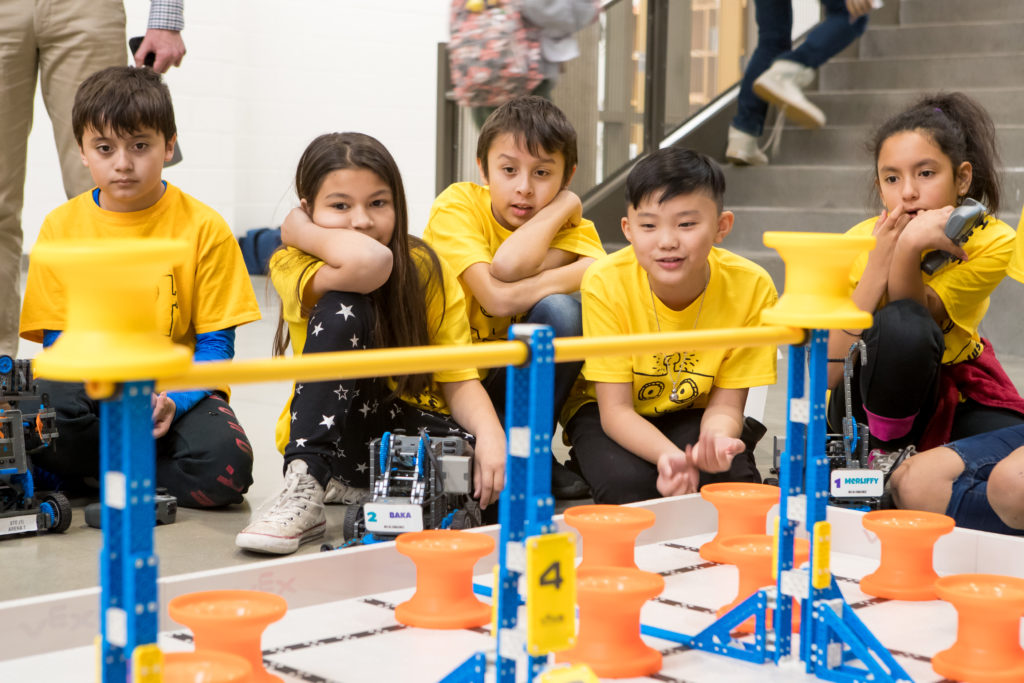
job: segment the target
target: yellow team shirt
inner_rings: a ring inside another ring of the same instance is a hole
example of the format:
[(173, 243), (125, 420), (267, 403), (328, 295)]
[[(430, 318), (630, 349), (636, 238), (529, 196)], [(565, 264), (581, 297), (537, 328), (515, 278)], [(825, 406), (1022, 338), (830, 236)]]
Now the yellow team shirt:
[[(647, 275), (638, 263), (632, 246), (628, 246), (591, 264), (581, 283), (584, 337), (654, 333), (685, 330), (759, 326), (762, 311), (776, 303), (777, 293), (769, 274), (754, 262), (715, 246), (709, 254), (710, 276), (701, 306), (701, 296), (684, 310), (676, 311), (665, 306), (651, 291)], [(685, 409), (706, 407), (712, 386), (727, 389), (775, 384), (777, 347), (766, 347), (726, 348), (692, 351), (666, 348), (663, 353), (640, 353), (627, 357), (604, 356), (587, 358), (583, 370), (583, 380), (576, 383), (563, 411), (564, 425), (583, 404), (596, 401), (595, 382), (632, 383), (633, 405), (638, 414), (649, 417)], [(678, 399), (671, 400), (673, 382), (678, 386)]]
[[(168, 267), (160, 279), (155, 298), (159, 328), (175, 342), (194, 349), (195, 335), (229, 328), (260, 319), (260, 312), (237, 240), (222, 217), (212, 209), (168, 183), (164, 194), (152, 207), (136, 212), (115, 212), (104, 210), (96, 204), (91, 191), (79, 195), (51, 212), (43, 222), (36, 245), (73, 239), (163, 238), (187, 241), (191, 246), (183, 265)], [(42, 342), (44, 330), (64, 331), (67, 317), (67, 291), (59, 270), (31, 259), (20, 325), (20, 335), (29, 341)], [(108, 277), (103, 272), (96, 277)]]
[[(273, 253), (269, 264), (270, 277), (282, 301), (282, 315), (288, 326), (293, 354), (298, 357), (302, 354), (307, 334), (308, 316), (303, 314), (301, 295), (314, 275), (324, 264), (320, 259), (291, 247)], [(470, 344), (470, 337), (464, 298), (453, 270), (443, 259), (439, 257), (444, 293), (435, 284), (428, 288), (426, 297), (427, 319), (431, 343), (435, 345)], [(420, 409), (446, 414), (451, 413), (437, 384), (417, 396), (401, 395), (401, 400)], [(282, 453), (290, 438), (291, 396), (277, 421), (275, 432), (276, 445)], [(474, 367), (461, 370), (449, 370), (432, 373), (435, 382), (454, 382), (476, 379), (480, 376)], [(426, 282), (430, 275), (431, 261), (422, 250), (413, 249), (412, 253), (422, 282)], [(394, 391), (396, 383), (388, 377), (388, 387)], [(316, 301), (306, 301), (310, 308)]]
[[(451, 266), (458, 275), (467, 303), (469, 323), (473, 342), (506, 340), (509, 326), (523, 319), (527, 311), (513, 317), (491, 316), (477, 301), (461, 276), (467, 268), (477, 263), (491, 263), (495, 253), (512, 232), (499, 224), (492, 212), (489, 188), (468, 182), (451, 184), (434, 201), (423, 237)], [(593, 223), (585, 219), (573, 229), (560, 229), (549, 246), (584, 257), (601, 258), (605, 253)]]
[[(970, 258), (965, 262), (951, 262), (930, 275), (922, 273), (924, 284), (934, 290), (944, 305), (950, 320), (943, 330), (945, 346), (942, 362), (946, 365), (976, 359), (984, 349), (977, 329), (989, 306), (991, 293), (1005, 276), (1012, 251), (1014, 232), (1010, 226), (992, 216), (988, 216), (983, 224), (977, 227), (963, 247)], [(864, 251), (855, 260), (850, 273), (850, 292), (857, 286), (867, 264), (869, 251)], [(877, 221), (876, 217), (860, 222), (846, 233), (855, 235), (871, 235)], [(889, 301), (884, 297), (880, 306)]]
[(1016, 231), (1015, 248), (1009, 264), (1007, 268), (1007, 274), (1018, 281), (1024, 283), (1024, 212), (1023, 212)]

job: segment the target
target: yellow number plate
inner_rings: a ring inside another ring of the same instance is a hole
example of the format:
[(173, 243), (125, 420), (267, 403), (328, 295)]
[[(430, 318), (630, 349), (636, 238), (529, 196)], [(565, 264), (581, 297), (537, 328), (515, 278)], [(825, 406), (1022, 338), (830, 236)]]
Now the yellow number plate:
[(527, 649), (530, 655), (535, 656), (567, 649), (575, 644), (575, 618), (576, 596), (575, 565), (575, 536), (567, 533), (558, 533), (526, 538), (526, 581)]

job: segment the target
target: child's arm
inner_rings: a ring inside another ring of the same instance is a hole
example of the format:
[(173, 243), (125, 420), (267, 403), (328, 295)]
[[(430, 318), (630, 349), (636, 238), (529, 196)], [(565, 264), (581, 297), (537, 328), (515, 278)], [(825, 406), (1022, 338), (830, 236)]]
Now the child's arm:
[(896, 244), (889, 273), (889, 292), (891, 300), (911, 299), (925, 306), (939, 325), (943, 327), (949, 318), (944, 304), (936, 292), (924, 284), (921, 269), (921, 256), (923, 252), (937, 249), (946, 251), (965, 262), (968, 258), (966, 251), (945, 235), (945, 225), (953, 210), (952, 205), (941, 209), (923, 211), (907, 224)]
[(505, 468), (505, 434), (490, 399), (479, 380), (472, 379), (459, 382), (444, 382), (440, 383), (446, 401), (456, 422), (476, 437), (474, 477), (474, 497), (479, 498), (481, 509), (498, 500), (504, 486)]
[(551, 202), (540, 210), (528, 221), (518, 228), (499, 246), (492, 259), (490, 270), (493, 277), (504, 282), (514, 282), (551, 268), (568, 264), (576, 260), (578, 255), (550, 247), (552, 241), (559, 230), (578, 226), (582, 219), (582, 205), (578, 196), (569, 190), (561, 190)]
[[(876, 240), (876, 244), (869, 254), (865, 269), (851, 296), (855, 305), (861, 310), (873, 313), (878, 307), (889, 287), (889, 277), (894, 252), (899, 238), (910, 219), (903, 211), (903, 207), (899, 204), (891, 213), (884, 211), (877, 220), (872, 233)], [(844, 330), (839, 329), (829, 331), (828, 356), (832, 358), (845, 358), (851, 344), (860, 338), (861, 330)], [(829, 363), (827, 373), (828, 386), (832, 390), (838, 385), (842, 377), (842, 363)]]
[(516, 282), (504, 282), (493, 277), (490, 272), (490, 265), (482, 262), (471, 265), (463, 271), (462, 277), (475, 297), (489, 314), (496, 316), (512, 316), (529, 310), (539, 301), (550, 294), (569, 293), (577, 291), (587, 268), (595, 259), (588, 257), (581, 257), (573, 263), (544, 271)]
[(663, 455), (670, 453), (681, 455), (682, 451), (657, 428), (635, 410), (632, 400), (632, 383), (594, 382), (602, 428), (606, 434), (622, 447), (648, 462), (656, 464)]
[(330, 291), (345, 291), (367, 294), (379, 288), (389, 279), (393, 265), (393, 255), (389, 248), (357, 230), (349, 229), (328, 229), (317, 226), (301, 208), (294, 208), (287, 216), (282, 224), (282, 242), (287, 246), (295, 247), (324, 261), (324, 266), (318, 269), (309, 284), (316, 299)]
[(744, 407), (748, 389), (725, 389), (714, 386), (701, 422), (701, 433), (697, 444), (693, 446), (688, 445), (684, 452), (665, 453), (658, 460), (658, 472), (657, 489), (664, 497), (696, 492), (699, 481), (698, 471), (723, 472), (729, 469), (735, 456), (744, 451), (746, 446), (738, 437), (742, 429)]

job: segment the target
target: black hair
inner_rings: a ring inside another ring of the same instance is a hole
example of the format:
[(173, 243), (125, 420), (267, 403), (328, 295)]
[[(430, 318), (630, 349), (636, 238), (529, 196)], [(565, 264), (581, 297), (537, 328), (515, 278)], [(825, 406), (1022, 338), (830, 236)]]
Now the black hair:
[(81, 146), (85, 129), (90, 128), (102, 133), (108, 126), (116, 136), (124, 137), (136, 133), (144, 128), (151, 128), (163, 134), (165, 141), (169, 141), (176, 135), (176, 125), (170, 93), (160, 74), (149, 68), (118, 66), (103, 69), (94, 73), (83, 81), (76, 92), (72, 110), (72, 127), (77, 143)]
[(566, 186), (578, 159), (576, 131), (561, 109), (548, 100), (538, 96), (521, 96), (500, 106), (489, 116), (481, 128), (478, 139), (477, 156), (485, 175), (489, 174), (487, 155), (496, 137), (511, 132), (515, 141), (524, 145), (530, 154), (538, 156), (541, 151), (561, 154), (564, 160), (562, 186)]
[(720, 166), (710, 157), (702, 153), (679, 146), (663, 148), (641, 158), (634, 166), (628, 175), (625, 189), (626, 201), (635, 209), (646, 199), (660, 192), (657, 200), (659, 204), (681, 195), (703, 192), (714, 201), (720, 213), (724, 207), (725, 179)]
[(954, 174), (964, 161), (970, 162), (972, 169), (972, 183), (966, 195), (984, 204), (992, 215), (998, 211), (1000, 199), (1000, 183), (998, 174), (999, 158), (996, 146), (995, 126), (987, 111), (971, 98), (960, 92), (930, 94), (924, 96), (907, 109), (885, 121), (874, 134), (871, 141), (876, 169), (881, 146), (889, 137), (902, 132), (915, 131), (926, 134), (951, 161)]

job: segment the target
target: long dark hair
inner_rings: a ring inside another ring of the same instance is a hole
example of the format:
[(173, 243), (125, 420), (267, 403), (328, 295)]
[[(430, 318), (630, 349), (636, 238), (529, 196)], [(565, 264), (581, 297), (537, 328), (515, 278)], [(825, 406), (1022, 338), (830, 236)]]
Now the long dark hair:
[[(382, 143), (373, 137), (360, 133), (347, 132), (324, 134), (314, 139), (303, 153), (297, 166), (295, 184), (298, 197), (306, 200), (309, 212), (326, 176), (333, 171), (352, 168), (372, 171), (390, 187), (395, 209), (395, 226), (388, 246), (393, 254), (393, 270), (386, 283), (369, 295), (376, 312), (373, 344), (374, 348), (429, 345), (431, 339), (427, 316), (426, 295), (438, 287), (443, 308), (445, 297), (440, 262), (434, 251), (420, 239), (408, 234), (408, 214), (404, 187), (397, 164)], [(429, 372), (395, 377), (397, 394), (418, 395), (432, 385), (432, 376)], [(289, 344), (289, 334), (281, 313), (274, 341), (274, 355), (282, 355)], [(423, 279), (414, 259), (424, 262), (426, 275)]]
[(962, 162), (969, 161), (972, 167), (972, 183), (966, 195), (985, 204), (991, 214), (998, 212), (1000, 197), (1000, 185), (998, 173), (999, 158), (996, 146), (995, 126), (988, 112), (971, 98), (960, 92), (927, 94), (909, 108), (889, 119), (878, 128), (871, 141), (876, 168), (881, 145), (891, 136), (904, 131), (921, 131), (927, 134), (952, 163), (954, 175)]

